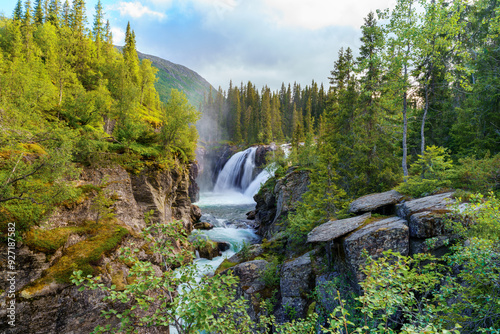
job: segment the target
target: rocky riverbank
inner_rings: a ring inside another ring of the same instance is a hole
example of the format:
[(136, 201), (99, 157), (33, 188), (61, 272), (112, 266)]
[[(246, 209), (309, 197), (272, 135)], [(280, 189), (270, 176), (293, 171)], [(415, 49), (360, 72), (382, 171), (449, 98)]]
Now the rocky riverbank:
[[(8, 327), (5, 323), (0, 325), (0, 331), (8, 330), (12, 333), (89, 333), (98, 325), (104, 325), (107, 320), (101, 316), (101, 310), (107, 307), (102, 291), (80, 290), (69, 281), (73, 270), (82, 270), (87, 274), (99, 275), (105, 284), (113, 283), (120, 290), (128, 281), (128, 266), (119, 259), (118, 248), (133, 245), (141, 250), (139, 257), (150, 261), (159, 269), (159, 261), (139, 234), (146, 227), (145, 214), (152, 210), (151, 220), (169, 222), (175, 219), (181, 220), (187, 233), (193, 229), (193, 223), (199, 219), (201, 213), (190, 201), (195, 196), (193, 182), (196, 177), (196, 169), (188, 166), (167, 171), (153, 166), (143, 170), (138, 174), (129, 173), (119, 165), (105, 168), (84, 168), (79, 178), (77, 188), (81, 190), (81, 195), (72, 202), (57, 208), (47, 221), (29, 231), (18, 245), (16, 252), (16, 317), (16, 329)], [(99, 193), (104, 194), (113, 201), (99, 206)], [(0, 248), (1, 255), (8, 254), (3, 243)], [(1, 312), (6, 310), (3, 297)], [(6, 276), (0, 279), (6, 283)], [(1, 318), (5, 319), (5, 314), (0, 314)]]

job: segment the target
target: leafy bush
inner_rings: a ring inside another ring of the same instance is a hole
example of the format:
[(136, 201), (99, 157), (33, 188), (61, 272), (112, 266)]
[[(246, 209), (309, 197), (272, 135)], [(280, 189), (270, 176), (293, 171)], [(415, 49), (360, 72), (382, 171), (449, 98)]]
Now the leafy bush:
[(466, 189), (472, 192), (480, 192), (485, 194), (489, 191), (493, 191), (498, 195), (500, 195), (500, 153), (492, 157), (487, 156), (482, 159), (476, 159), (473, 157), (468, 157), (460, 159), (454, 177), (454, 186), (458, 188)]
[[(120, 321), (116, 327), (109, 325), (104, 327), (98, 326), (94, 332), (133, 332), (141, 327), (167, 328), (171, 323), (180, 334), (195, 333), (202, 331), (222, 333), (247, 333), (251, 324), (250, 319), (245, 309), (246, 305), (244, 299), (236, 298), (236, 286), (238, 279), (229, 274), (210, 277), (206, 276), (199, 280), (196, 265), (182, 265), (193, 256), (189, 250), (184, 248), (178, 249), (177, 243), (187, 244), (187, 237), (181, 221), (175, 221), (169, 224), (152, 223), (143, 232), (144, 239), (151, 244), (151, 251), (163, 257), (163, 274), (158, 276), (152, 263), (138, 259), (137, 254), (140, 250), (127, 247), (123, 248), (121, 259), (130, 266), (129, 277), (134, 277), (133, 282), (124, 286), (118, 291), (115, 285), (108, 286), (100, 281), (101, 277), (84, 276), (82, 271), (75, 271), (72, 280), (76, 285), (82, 285), (81, 290), (88, 288), (93, 290), (97, 289), (106, 293), (105, 301), (116, 301), (133, 305), (120, 312), (114, 309), (103, 311), (103, 315), (107, 318), (114, 317)], [(172, 270), (180, 265), (176, 271)], [(175, 292), (179, 287), (179, 293)]]

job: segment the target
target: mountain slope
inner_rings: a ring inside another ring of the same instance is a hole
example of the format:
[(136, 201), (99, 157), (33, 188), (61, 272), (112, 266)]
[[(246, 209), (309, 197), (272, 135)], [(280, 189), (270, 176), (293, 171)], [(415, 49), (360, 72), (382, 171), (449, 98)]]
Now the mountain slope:
[(196, 72), (182, 65), (176, 64), (162, 58), (137, 52), (139, 59), (149, 59), (154, 67), (158, 68), (158, 73), (157, 74), (158, 80), (155, 85), (162, 101), (166, 101), (172, 88), (177, 89), (185, 93), (189, 102), (198, 109), (203, 102), (204, 95), (208, 96), (211, 87), (213, 92), (216, 91), (214, 87)]

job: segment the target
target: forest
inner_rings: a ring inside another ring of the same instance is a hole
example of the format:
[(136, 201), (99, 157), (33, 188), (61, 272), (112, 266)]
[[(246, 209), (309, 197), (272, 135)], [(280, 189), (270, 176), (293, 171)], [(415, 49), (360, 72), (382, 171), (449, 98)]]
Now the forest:
[[(69, 275), (54, 278), (66, 284), (74, 283), (87, 289), (103, 291), (110, 303), (122, 302), (131, 308), (105, 308), (103, 316), (114, 321), (94, 332), (134, 332), (152, 327), (164, 329), (174, 323), (180, 333), (415, 333), (500, 333), (500, 4), (495, 0), (398, 0), (394, 9), (367, 13), (358, 52), (342, 47), (333, 63), (328, 88), (313, 81), (310, 86), (283, 84), (278, 92), (265, 87), (259, 91), (251, 82), (210, 93), (199, 109), (189, 104), (183, 93), (173, 89), (167, 102), (162, 102), (155, 87), (156, 71), (149, 60), (137, 58), (135, 33), (128, 24), (123, 51), (117, 50), (100, 1), (91, 25), (86, 17), (85, 0), (18, 1), (12, 17), (0, 17), (0, 227), (3, 244), (10, 235), (9, 223), (16, 222), (15, 241), (24, 243), (56, 208), (72, 208), (94, 194), (93, 209), (98, 213), (93, 226), (70, 228), (81, 234), (105, 232), (114, 236), (98, 250), (99, 256), (115, 248), (127, 231), (112, 224), (111, 198), (96, 186), (79, 186), (77, 180), (83, 168), (118, 165), (134, 176), (146, 168), (180, 171), (196, 158), (195, 151), (198, 144), (208, 146), (227, 142), (244, 147), (260, 144), (291, 142), (290, 156), (278, 151), (269, 155), (269, 167), (276, 174), (262, 188), (269, 190), (291, 167), (307, 172), (311, 180), (303, 199), (285, 221), (287, 245), (264, 240), (271, 253), (308, 251), (305, 241), (310, 231), (328, 221), (349, 217), (348, 204), (358, 196), (395, 189), (411, 199), (454, 190), (457, 203), (447, 221), (455, 236), (449, 253), (440, 258), (425, 254), (407, 256), (391, 252), (378, 259), (367, 258), (364, 272), (368, 278), (360, 284), (363, 293), (356, 295), (340, 292), (330, 298), (336, 307), (328, 314), (322, 314), (311, 305), (307, 317), (279, 324), (272, 314), (273, 297), (263, 298), (258, 322), (249, 316), (245, 299), (235, 298), (238, 279), (228, 273), (210, 276), (174, 299), (176, 287), (192, 283), (194, 269), (183, 265), (194, 256), (189, 244), (183, 224), (161, 225), (151, 221), (140, 238), (149, 243), (167, 270), (159, 276), (151, 263), (137, 258), (138, 249), (125, 248), (120, 261), (130, 268), (130, 279), (125, 287), (101, 283), (95, 267), (89, 259)], [(263, 274), (271, 287), (276, 285), (276, 274), (285, 259), (276, 255), (278, 263)], [(213, 125), (209, 132), (200, 129), (200, 141), (195, 123)], [(185, 270), (181, 276), (174, 273), (175, 267)]]
[(96, 14), (89, 30), (84, 0), (73, 1), (72, 6), (67, 2), (37, 0), (32, 7), (31, 1), (18, 1), (12, 18), (3, 17), (0, 21), (0, 74), (1, 156), (0, 221), (4, 232), (8, 221), (17, 220), (17, 233), (21, 234), (47, 217), (55, 206), (75, 201), (83, 190), (68, 185), (79, 173), (81, 166), (117, 163), (124, 165), (130, 171), (139, 170), (146, 164), (157, 164), (166, 169), (184, 164), (193, 159), (198, 135), (194, 125), (199, 117), (199, 112), (189, 104), (183, 92), (172, 90), (168, 103), (162, 103), (155, 88), (156, 70), (148, 60), (138, 61), (134, 31), (128, 25), (126, 31), (126, 43), (121, 53), (113, 45), (109, 22), (105, 21), (101, 2), (96, 7)]

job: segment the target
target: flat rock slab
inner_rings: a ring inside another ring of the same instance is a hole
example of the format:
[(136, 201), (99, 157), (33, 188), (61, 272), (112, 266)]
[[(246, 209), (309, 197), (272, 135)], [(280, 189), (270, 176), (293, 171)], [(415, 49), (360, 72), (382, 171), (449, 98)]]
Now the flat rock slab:
[(447, 205), (453, 202), (452, 196), (455, 192), (448, 192), (446, 193), (438, 194), (408, 201), (397, 206), (397, 215), (404, 219), (409, 219), (410, 216), (416, 213), (426, 211), (438, 211), (443, 213), (448, 211)]
[(364, 280), (365, 276), (362, 270), (366, 261), (362, 254), (363, 250), (367, 251), (368, 255), (375, 259), (381, 256), (383, 252), (390, 249), (403, 255), (408, 255), (409, 251), (409, 229), (406, 225), (406, 221), (398, 217), (389, 218), (374, 222), (363, 227), (345, 238), (344, 243), (344, 251), (347, 263), (349, 264), (358, 282)]
[(354, 213), (365, 212), (372, 211), (381, 207), (389, 205), (394, 205), (403, 199), (404, 196), (395, 190), (391, 190), (386, 192), (381, 193), (377, 193), (364, 196), (357, 199), (350, 204), (349, 212)]
[(330, 221), (314, 228), (308, 235), (307, 242), (325, 242), (333, 240), (346, 234), (356, 229), (364, 223), (367, 219), (371, 218), (371, 213), (365, 213), (367, 214), (346, 219)]

